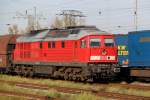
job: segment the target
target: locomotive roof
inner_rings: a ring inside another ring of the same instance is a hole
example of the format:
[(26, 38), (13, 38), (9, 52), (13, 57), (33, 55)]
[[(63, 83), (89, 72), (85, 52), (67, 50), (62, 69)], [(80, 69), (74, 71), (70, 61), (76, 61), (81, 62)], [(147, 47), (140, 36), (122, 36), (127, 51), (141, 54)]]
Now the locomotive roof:
[(35, 31), (27, 34), (18, 38), (17, 41), (18, 42), (29, 42), (44, 41), (48, 41), (63, 40), (76, 40), (81, 38), (87, 35), (94, 35), (107, 34), (107, 32), (102, 31), (98, 29), (95, 27), (66, 27), (68, 28), (56, 29), (47, 29)]

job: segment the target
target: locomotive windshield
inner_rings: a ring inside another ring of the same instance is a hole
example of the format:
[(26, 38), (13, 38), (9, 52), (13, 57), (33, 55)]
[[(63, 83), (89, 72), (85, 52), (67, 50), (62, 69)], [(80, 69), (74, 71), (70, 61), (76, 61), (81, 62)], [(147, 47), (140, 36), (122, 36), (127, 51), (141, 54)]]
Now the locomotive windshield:
[(99, 47), (100, 45), (100, 39), (98, 38), (93, 38), (91, 39), (90, 40), (90, 47)]
[(104, 41), (105, 46), (113, 47), (114, 45), (113, 39), (109, 38), (105, 38)]

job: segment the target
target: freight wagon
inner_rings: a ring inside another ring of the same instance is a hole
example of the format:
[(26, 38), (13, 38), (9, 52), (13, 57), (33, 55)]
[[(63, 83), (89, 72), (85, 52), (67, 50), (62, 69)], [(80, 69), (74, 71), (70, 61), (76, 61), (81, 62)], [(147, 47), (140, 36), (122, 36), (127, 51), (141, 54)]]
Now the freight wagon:
[(122, 79), (127, 79), (125, 78), (129, 77), (129, 73), (130, 75), (128, 65), (129, 61), (128, 54), (129, 56), (128, 47), (128, 34), (115, 34), (114, 36), (115, 40), (118, 50), (118, 64), (120, 65), (121, 69), (119, 77)]
[(129, 62), (130, 72), (130, 76), (137, 77), (141, 77), (150, 78), (150, 30), (144, 30), (146, 31), (141, 31), (129, 32), (128, 36), (128, 40), (129, 54), (130, 52), (129, 57)]
[(115, 40), (118, 50), (118, 62), (121, 66), (122, 64), (122, 67), (128, 67), (128, 35), (126, 34), (115, 34), (114, 36)]

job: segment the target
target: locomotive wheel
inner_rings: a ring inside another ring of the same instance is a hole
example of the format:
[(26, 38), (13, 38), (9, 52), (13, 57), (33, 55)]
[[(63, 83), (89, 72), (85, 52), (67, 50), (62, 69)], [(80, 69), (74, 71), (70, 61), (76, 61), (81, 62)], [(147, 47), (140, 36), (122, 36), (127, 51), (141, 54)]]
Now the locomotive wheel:
[(58, 77), (59, 79), (60, 72), (59, 71), (55, 71), (53, 75), (53, 77), (57, 79)]
[(94, 79), (92, 78), (88, 78), (86, 81), (90, 83), (94, 82)]
[(80, 77), (80, 81), (84, 82), (86, 79), (85, 77), (81, 76)]
[(65, 80), (69, 80), (69, 74), (71, 73), (71, 69), (70, 68), (66, 68), (66, 70), (64, 72), (64, 78)]
[(29, 73), (29, 77), (33, 77), (34, 74), (31, 70)]
[(18, 70), (20, 70), (16, 73), (20, 76), (23, 76), (23, 68), (20, 66), (18, 66)]
[(25, 67), (22, 68), (22, 73), (24, 77), (27, 77), (28, 73), (27, 72), (27, 68)]
[(24, 71), (24, 76), (27, 77), (29, 76), (29, 68), (25, 68)]
[(70, 81), (72, 81), (73, 74), (71, 72), (68, 76)]
[(33, 77), (34, 73), (32, 67), (29, 72), (29, 77)]
[(20, 66), (18, 73), (19, 76), (22, 76), (22, 68)]
[(72, 80), (74, 81), (78, 80), (77, 79), (76, 75), (72, 75)]
[(20, 75), (21, 71), (19, 66), (16, 66), (15, 69), (16, 74), (19, 75)]
[(68, 74), (66, 72), (64, 75), (64, 79), (67, 80), (69, 79)]

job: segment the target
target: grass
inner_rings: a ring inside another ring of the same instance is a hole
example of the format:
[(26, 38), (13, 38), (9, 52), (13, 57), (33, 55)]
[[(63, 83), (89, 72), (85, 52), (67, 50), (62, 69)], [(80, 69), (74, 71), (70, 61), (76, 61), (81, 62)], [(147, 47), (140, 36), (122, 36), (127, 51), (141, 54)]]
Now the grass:
[(69, 100), (112, 100), (114, 99), (100, 97), (94, 95), (90, 93), (88, 93), (84, 92), (80, 94), (75, 96), (71, 96)]
[(6, 90), (7, 88), (7, 91), (19, 93), (23, 93), (32, 94), (38, 95), (36, 94), (43, 96), (41, 95), (45, 95), (45, 97), (47, 92), (45, 91), (38, 91), (34, 89), (30, 89), (18, 87), (14, 85), (10, 85), (6, 83), (0, 83), (0, 90)]
[(0, 100), (28, 100), (30, 99), (21, 98), (23, 97), (18, 97), (6, 96), (0, 96)]

